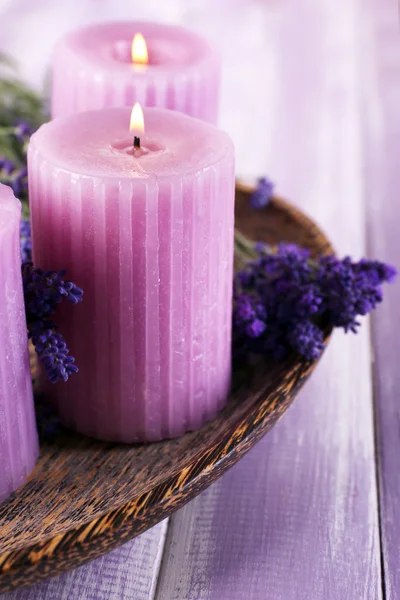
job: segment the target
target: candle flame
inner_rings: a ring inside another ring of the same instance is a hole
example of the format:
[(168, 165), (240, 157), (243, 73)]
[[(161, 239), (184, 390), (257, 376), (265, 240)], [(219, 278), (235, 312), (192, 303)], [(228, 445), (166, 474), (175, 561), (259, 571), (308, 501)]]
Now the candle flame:
[(142, 34), (138, 33), (133, 37), (132, 48), (132, 63), (139, 65), (148, 65), (148, 54), (147, 47), (146, 43)]
[(139, 103), (135, 103), (135, 104), (132, 110), (130, 122), (130, 131), (135, 133), (144, 134), (144, 117), (142, 108)]

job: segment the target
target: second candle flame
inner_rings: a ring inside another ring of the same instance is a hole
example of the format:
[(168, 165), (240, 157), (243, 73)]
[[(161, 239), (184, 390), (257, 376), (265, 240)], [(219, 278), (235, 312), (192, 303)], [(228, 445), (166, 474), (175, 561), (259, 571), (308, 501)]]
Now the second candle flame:
[(138, 33), (133, 37), (132, 48), (132, 62), (137, 65), (148, 65), (148, 54), (147, 47), (146, 43), (142, 34)]
[(144, 118), (143, 111), (141, 106), (137, 101), (133, 107), (130, 120), (130, 132), (132, 132), (140, 134), (144, 134), (145, 129), (144, 126)]

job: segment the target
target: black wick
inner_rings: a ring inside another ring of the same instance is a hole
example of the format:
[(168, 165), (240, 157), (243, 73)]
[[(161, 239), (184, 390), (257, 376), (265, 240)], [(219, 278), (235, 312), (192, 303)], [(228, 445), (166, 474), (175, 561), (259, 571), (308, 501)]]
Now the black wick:
[(136, 136), (134, 136), (134, 139), (133, 146), (135, 150), (140, 149), (141, 145), (140, 144), (140, 137)]

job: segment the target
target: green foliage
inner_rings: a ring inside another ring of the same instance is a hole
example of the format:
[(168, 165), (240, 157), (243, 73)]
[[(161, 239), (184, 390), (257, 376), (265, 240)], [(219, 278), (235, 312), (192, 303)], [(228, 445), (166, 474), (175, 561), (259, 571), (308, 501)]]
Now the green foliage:
[(34, 91), (28, 86), (17, 78), (15, 70), (15, 64), (5, 55), (0, 53), (0, 131), (5, 128), (13, 126), (22, 121), (34, 128), (38, 127), (44, 122), (45, 118), (42, 97)]

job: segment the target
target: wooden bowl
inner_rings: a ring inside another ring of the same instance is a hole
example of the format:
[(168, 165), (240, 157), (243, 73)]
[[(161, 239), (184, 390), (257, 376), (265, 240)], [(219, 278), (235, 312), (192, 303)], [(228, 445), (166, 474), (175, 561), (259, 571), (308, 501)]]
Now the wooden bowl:
[[(229, 403), (219, 416), (197, 432), (189, 433), (179, 439), (157, 443), (127, 446), (101, 442), (67, 431), (50, 441), (42, 440), (41, 455), (35, 470), (28, 482), (0, 506), (0, 592), (5, 592), (82, 565), (136, 536), (177, 510), (208, 486), (234, 464), (274, 425), (287, 409), (316, 364), (293, 357), (279, 365), (263, 362), (246, 370), (231, 395)], [(255, 211), (249, 207), (250, 188), (237, 186), (236, 225), (244, 234), (273, 244), (282, 241), (290, 241), (310, 249), (314, 256), (333, 252), (330, 242), (312, 221), (288, 203), (275, 197), (265, 209)]]

